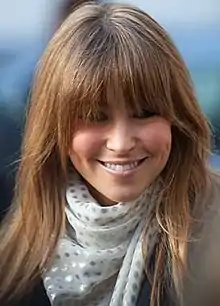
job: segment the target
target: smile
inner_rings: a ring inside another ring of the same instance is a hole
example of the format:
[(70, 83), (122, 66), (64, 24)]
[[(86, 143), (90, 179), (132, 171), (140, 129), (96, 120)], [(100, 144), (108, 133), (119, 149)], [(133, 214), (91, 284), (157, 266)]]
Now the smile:
[(147, 158), (147, 157), (144, 158), (136, 161), (128, 162), (107, 162), (99, 161), (100, 164), (107, 170), (111, 172), (120, 174), (124, 174), (132, 172), (132, 171), (137, 169)]

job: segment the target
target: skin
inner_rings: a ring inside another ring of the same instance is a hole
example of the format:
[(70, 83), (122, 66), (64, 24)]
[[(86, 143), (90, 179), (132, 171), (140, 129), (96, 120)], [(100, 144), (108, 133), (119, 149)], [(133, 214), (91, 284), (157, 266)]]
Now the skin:
[[(171, 149), (171, 125), (167, 120), (160, 116), (147, 112), (142, 116), (138, 116), (134, 114), (129, 114), (125, 107), (125, 103), (121, 103), (117, 109), (108, 108), (104, 110), (97, 122), (93, 122), (87, 123), (80, 121), (76, 132), (73, 136), (69, 152), (69, 156), (74, 167), (84, 179), (90, 192), (99, 203), (104, 206), (109, 206), (119, 202), (127, 202), (136, 199), (145, 189), (151, 185), (163, 170), (168, 160)], [(107, 170), (102, 162), (110, 162), (118, 164), (127, 163), (146, 158), (138, 167), (129, 171), (124, 171), (117, 173)]]

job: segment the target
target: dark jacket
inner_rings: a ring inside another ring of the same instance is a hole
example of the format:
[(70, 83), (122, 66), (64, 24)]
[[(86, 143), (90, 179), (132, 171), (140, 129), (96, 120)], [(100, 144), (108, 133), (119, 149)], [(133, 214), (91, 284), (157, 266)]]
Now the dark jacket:
[[(49, 306), (51, 305), (48, 297), (44, 288), (43, 282), (42, 281), (37, 285), (36, 285), (32, 292), (28, 295), (23, 298), (22, 300), (14, 302), (1, 304), (1, 306)], [(149, 306), (150, 289), (150, 285), (147, 279), (147, 278), (143, 281), (143, 285), (141, 289), (137, 304), (137, 306)], [(164, 305), (163, 305), (161, 306), (166, 306)]]
[[(190, 278), (186, 278), (183, 288), (183, 299), (181, 305), (188, 306), (220, 306), (220, 264), (219, 266), (220, 251), (220, 175), (213, 175), (212, 182), (209, 187), (206, 195), (201, 201), (199, 208), (203, 212), (197, 220), (194, 239), (190, 240), (188, 246), (188, 263), (190, 275)], [(21, 300), (14, 303), (1, 303), (1, 306), (50, 306), (50, 303), (45, 291), (42, 281), (41, 281), (30, 294)], [(145, 277), (139, 296), (138, 301), (136, 306), (149, 306), (149, 300), (151, 289), (150, 283), (148, 281)], [(169, 306), (173, 305), (167, 293), (165, 293), (165, 296), (161, 297), (161, 301), (160, 306)], [(152, 255), (152, 264), (154, 261)]]

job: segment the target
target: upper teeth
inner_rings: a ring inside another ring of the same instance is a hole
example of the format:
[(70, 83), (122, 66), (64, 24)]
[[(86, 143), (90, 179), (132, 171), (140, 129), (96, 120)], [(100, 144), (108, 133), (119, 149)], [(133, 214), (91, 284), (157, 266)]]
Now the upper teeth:
[(132, 162), (128, 164), (121, 164), (107, 163), (109, 162), (105, 163), (104, 162), (104, 166), (107, 168), (111, 169), (115, 171), (122, 172), (128, 170), (135, 169), (133, 168), (137, 167), (138, 163), (137, 161), (134, 162)]

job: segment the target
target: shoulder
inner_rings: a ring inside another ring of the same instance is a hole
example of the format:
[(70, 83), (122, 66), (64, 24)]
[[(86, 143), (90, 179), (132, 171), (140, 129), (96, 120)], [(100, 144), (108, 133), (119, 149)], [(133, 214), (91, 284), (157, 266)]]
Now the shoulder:
[[(207, 192), (207, 196), (204, 199), (206, 208), (203, 216), (202, 239), (204, 242), (204, 246), (203, 253), (206, 254), (209, 259), (208, 263), (212, 263), (214, 269), (213, 263), (217, 261), (212, 261), (217, 254), (218, 262), (220, 255), (220, 174), (211, 172), (209, 178), (209, 188)], [(211, 267), (208, 265), (209, 269)]]
[(211, 170), (207, 170), (207, 174), (206, 185), (203, 191), (200, 195), (197, 195), (196, 205), (195, 210), (193, 214), (194, 221), (194, 225), (199, 226), (196, 225), (199, 225), (200, 230), (205, 229), (207, 224), (208, 227), (209, 225), (209, 221), (211, 222), (217, 217), (220, 212), (220, 172), (214, 172), (214, 171), (210, 169)]
[(209, 182), (210, 182), (209, 184), (211, 189), (212, 195), (213, 200), (219, 200), (220, 192), (220, 171), (210, 171), (209, 174)]
[[(219, 224), (220, 218), (220, 173), (211, 171), (210, 170), (207, 181), (207, 186), (201, 205), (204, 209), (203, 220), (204, 225), (204, 229), (206, 229), (206, 223), (209, 229), (209, 230), (214, 229), (214, 226), (220, 227), (220, 222)], [(211, 229), (210, 225), (212, 225)]]
[[(202, 213), (198, 217), (198, 219), (195, 218), (194, 223), (198, 225), (198, 230), (199, 228), (198, 234), (199, 236), (195, 239), (205, 244), (209, 244), (216, 248), (219, 244), (219, 252), (220, 250), (220, 244), (218, 241), (220, 237), (220, 173), (210, 171), (208, 174), (206, 190), (200, 199), (200, 203), (197, 204), (200, 206)], [(205, 253), (205, 250), (202, 252)]]
[[(207, 210), (204, 216), (204, 228), (202, 233), (204, 237), (205, 241), (204, 242), (206, 246), (208, 257), (210, 258), (208, 262), (209, 264), (213, 264), (207, 267), (211, 268), (215, 269), (215, 263), (217, 268), (219, 267), (220, 249), (220, 174), (216, 173), (211, 173), (210, 178), (210, 182), (211, 182), (209, 195), (206, 199), (207, 203)], [(220, 277), (220, 270), (219, 275)]]
[[(210, 172), (208, 176), (207, 188), (201, 200), (201, 206), (203, 211), (199, 219), (195, 219), (194, 223), (197, 227), (196, 233), (189, 242), (189, 274), (193, 282), (193, 286), (190, 281), (190, 295), (188, 291), (187, 297), (188, 296), (199, 298), (200, 304), (196, 303), (192, 305), (214, 305), (220, 305), (220, 266), (219, 262), (220, 254), (220, 174), (215, 172)], [(205, 300), (208, 304), (202, 304)], [(190, 305), (189, 300), (187, 305)]]

